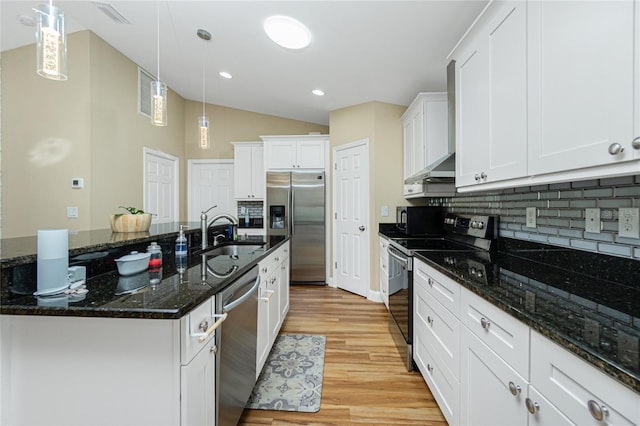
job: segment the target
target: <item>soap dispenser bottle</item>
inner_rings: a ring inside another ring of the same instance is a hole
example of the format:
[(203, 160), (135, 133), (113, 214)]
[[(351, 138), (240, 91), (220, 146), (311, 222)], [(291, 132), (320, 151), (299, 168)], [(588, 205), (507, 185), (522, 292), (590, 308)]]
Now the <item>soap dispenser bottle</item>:
[(180, 225), (180, 228), (178, 237), (176, 240), (175, 251), (175, 255), (178, 256), (186, 256), (187, 254), (187, 240), (183, 229), (184, 225)]

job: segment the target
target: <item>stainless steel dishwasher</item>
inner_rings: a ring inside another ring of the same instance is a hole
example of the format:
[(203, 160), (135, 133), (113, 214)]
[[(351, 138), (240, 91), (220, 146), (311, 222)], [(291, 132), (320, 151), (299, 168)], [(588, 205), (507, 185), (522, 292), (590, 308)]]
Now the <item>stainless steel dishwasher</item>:
[(217, 426), (236, 426), (255, 384), (256, 380), (257, 330), (258, 290), (260, 282), (258, 265), (236, 280), (216, 296), (216, 314), (227, 313), (227, 318), (216, 335), (217, 345), (219, 350), (216, 365), (216, 406)]

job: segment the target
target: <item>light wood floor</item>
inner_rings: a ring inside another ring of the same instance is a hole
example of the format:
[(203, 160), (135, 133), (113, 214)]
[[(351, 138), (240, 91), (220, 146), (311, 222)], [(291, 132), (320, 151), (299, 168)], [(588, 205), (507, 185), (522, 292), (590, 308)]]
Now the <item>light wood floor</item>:
[(388, 330), (388, 314), (384, 305), (375, 303), (345, 291), (325, 286), (292, 286), (290, 311), (280, 333), (318, 334), (327, 336), (321, 407), (318, 413), (304, 413), (263, 410), (245, 410), (239, 424), (244, 425), (326, 425), (369, 424), (401, 425), (405, 424), (447, 426), (445, 421), (427, 386), (418, 372), (406, 372), (403, 362), (394, 345), (393, 339)]

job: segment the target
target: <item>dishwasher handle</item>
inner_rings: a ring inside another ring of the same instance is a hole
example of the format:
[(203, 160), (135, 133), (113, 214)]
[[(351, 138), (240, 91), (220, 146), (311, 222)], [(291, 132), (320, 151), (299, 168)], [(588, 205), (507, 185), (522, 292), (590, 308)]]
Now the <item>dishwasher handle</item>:
[(407, 258), (401, 256), (397, 254), (396, 253), (393, 248), (389, 245), (386, 250), (389, 255), (407, 267), (409, 263)]
[(260, 284), (260, 275), (258, 275), (253, 285), (250, 290), (249, 290), (243, 295), (239, 298), (228, 304), (222, 307), (223, 312), (227, 312), (230, 311), (251, 297), (254, 292)]

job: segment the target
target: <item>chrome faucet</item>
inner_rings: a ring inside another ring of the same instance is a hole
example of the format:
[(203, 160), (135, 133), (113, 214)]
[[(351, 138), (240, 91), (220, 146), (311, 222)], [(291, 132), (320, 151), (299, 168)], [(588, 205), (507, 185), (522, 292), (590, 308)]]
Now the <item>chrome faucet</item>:
[(205, 249), (208, 248), (208, 240), (207, 233), (209, 227), (215, 222), (220, 219), (225, 219), (229, 220), (232, 224), (237, 225), (239, 224), (238, 219), (234, 216), (230, 214), (224, 213), (219, 214), (215, 216), (208, 222), (207, 213), (214, 208), (218, 206), (216, 205), (201, 213), (200, 219), (201, 223), (201, 231), (202, 235), (201, 242), (201, 249)]

